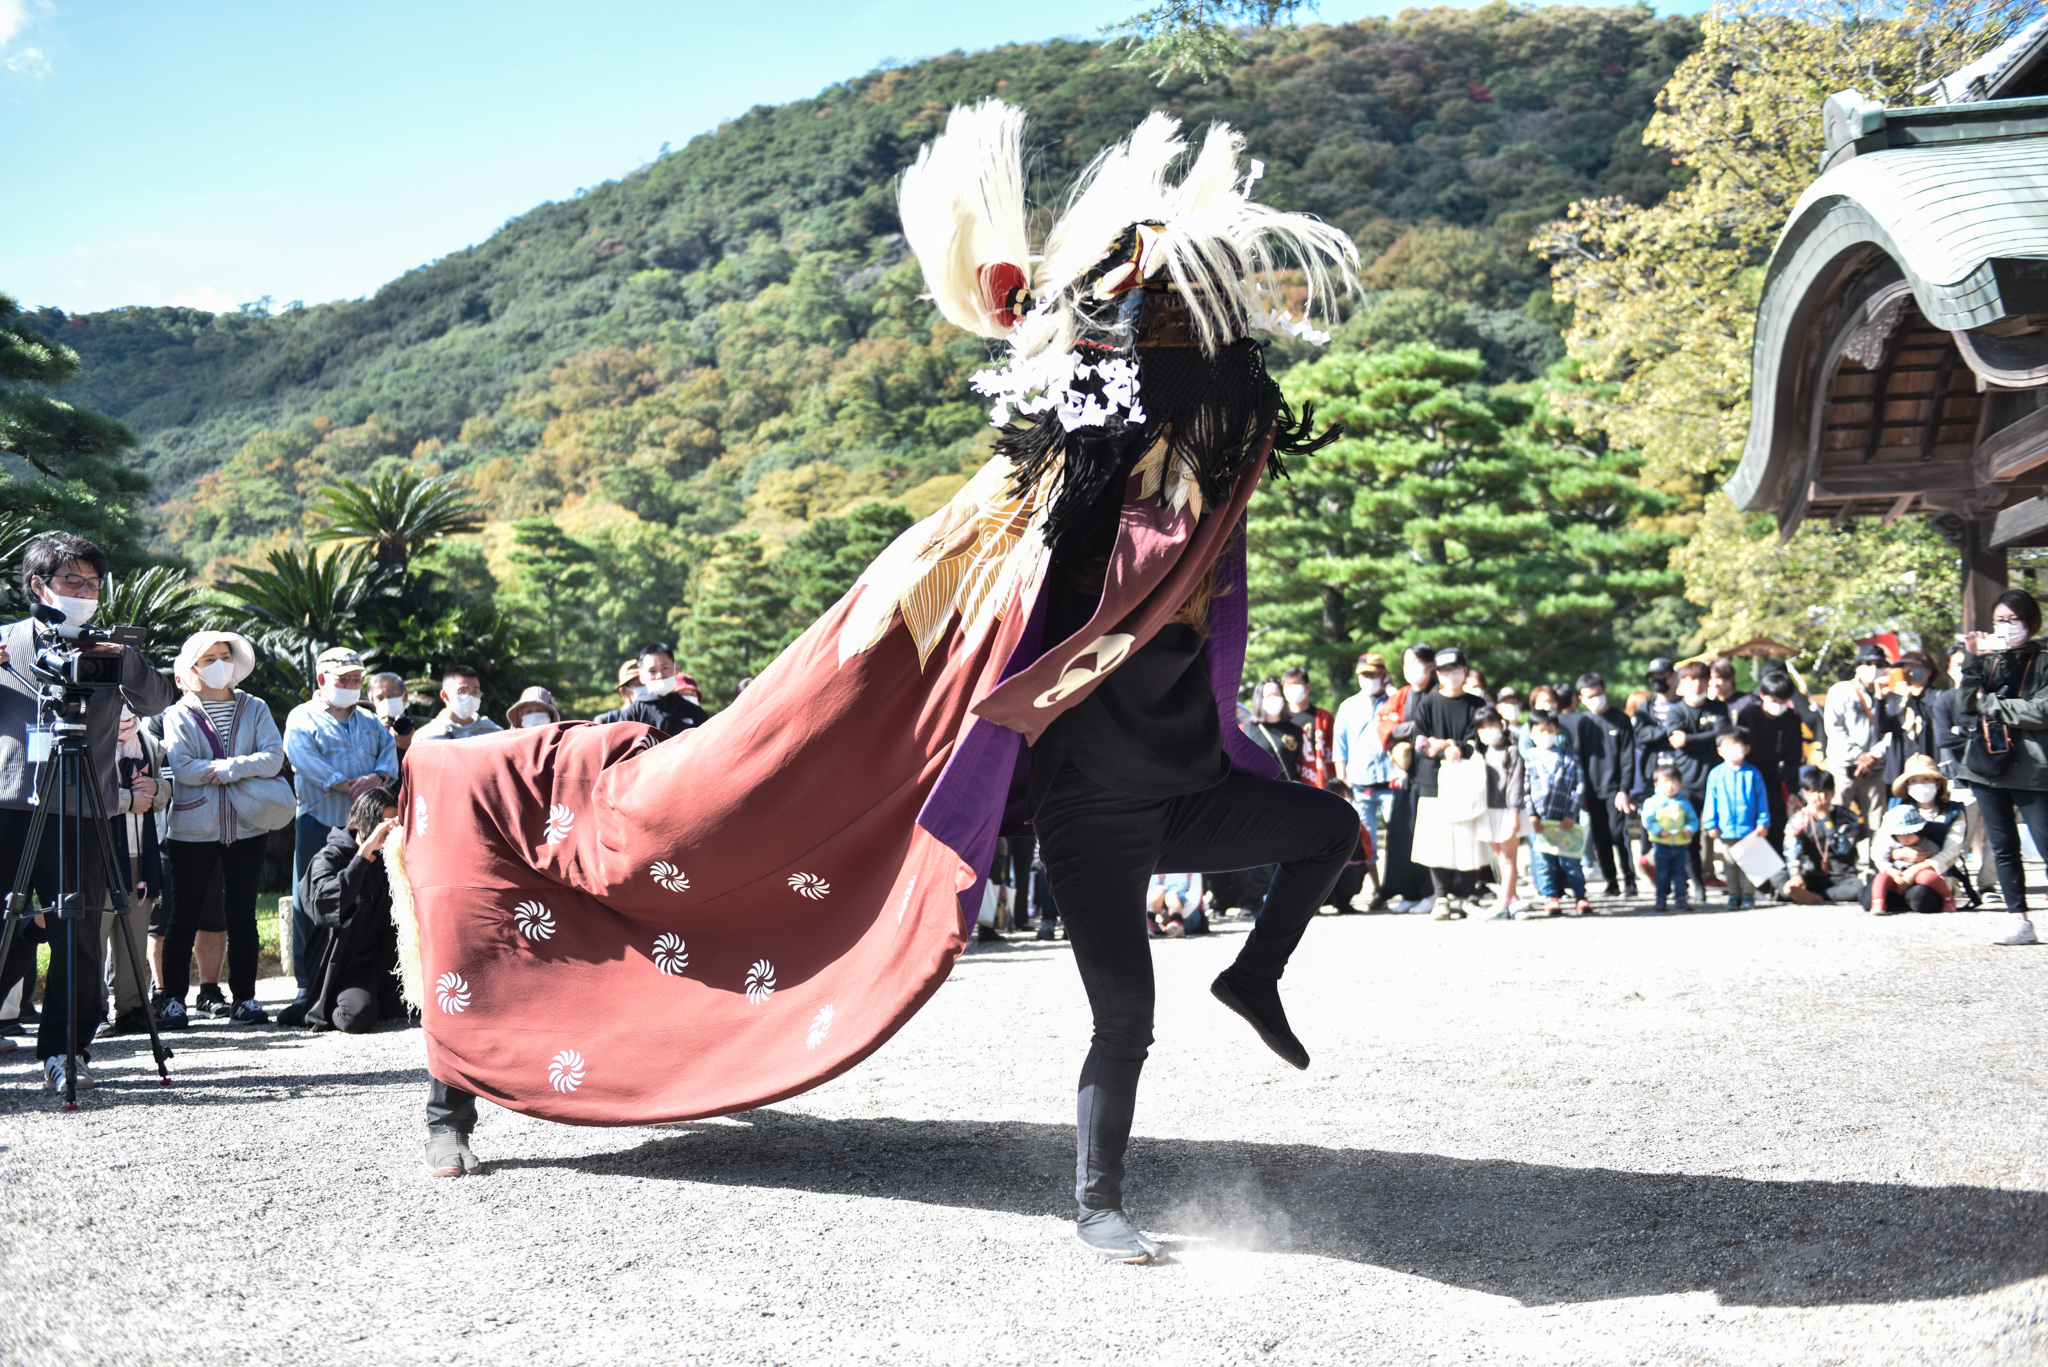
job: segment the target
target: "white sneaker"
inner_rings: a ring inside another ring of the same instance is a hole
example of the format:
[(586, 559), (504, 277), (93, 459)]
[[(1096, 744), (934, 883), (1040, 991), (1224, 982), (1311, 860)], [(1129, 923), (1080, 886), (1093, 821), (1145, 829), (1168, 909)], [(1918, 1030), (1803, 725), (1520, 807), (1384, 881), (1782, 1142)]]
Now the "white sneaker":
[(43, 1059), (42, 1065), (45, 1076), (44, 1091), (51, 1093), (62, 1092), (64, 1079), (64, 1066), (62, 1058), (53, 1056)]
[(1516, 919), (1518, 914), (1526, 904), (1519, 896), (1510, 896), (1501, 903), (1499, 909), (1493, 913), (1492, 919)]
[(2024, 916), (2016, 917), (2016, 924), (2011, 934), (1994, 942), (1994, 944), (2004, 946), (2026, 946), (2040, 943), (2034, 926), (2031, 920)]
[(96, 1080), (91, 1073), (86, 1061), (82, 1060), (75, 1060), (76, 1090), (80, 1092), (90, 1090), (96, 1086)]
[(11, 1037), (0, 1035), (0, 1053), (5, 1053), (15, 1050), (18, 1046), (16, 1041)]
[(1434, 897), (1425, 897), (1409, 903), (1403, 909), (1410, 914), (1429, 914), (1434, 906)]

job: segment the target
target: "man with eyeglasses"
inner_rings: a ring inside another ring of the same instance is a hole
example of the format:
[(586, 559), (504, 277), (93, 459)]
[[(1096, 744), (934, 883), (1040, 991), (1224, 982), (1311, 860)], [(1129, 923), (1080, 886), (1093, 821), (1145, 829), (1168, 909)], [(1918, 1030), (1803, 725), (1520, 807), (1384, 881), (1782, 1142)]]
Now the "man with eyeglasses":
[(680, 677), (672, 647), (664, 643), (651, 642), (641, 647), (637, 655), (638, 684), (633, 687), (632, 700), (615, 712), (599, 717), (598, 721), (640, 721), (673, 736), (703, 724), (709, 718), (704, 709), (679, 691)]
[[(376, 788), (397, 785), (400, 769), (394, 737), (369, 712), (358, 707), (366, 668), (360, 654), (351, 647), (335, 646), (320, 654), (316, 662), (316, 696), (292, 709), (284, 727), (284, 744), (293, 768), (298, 811), (294, 831), (294, 890), (304, 883), (307, 869), (335, 829), (345, 825), (354, 799)], [(323, 944), (320, 928), (296, 902), (291, 927), (297, 992), (294, 1001), (276, 1017), (279, 1026), (303, 1026), (316, 986), (311, 976)]]
[[(49, 754), (50, 734), (39, 729), (39, 685), (32, 666), (38, 649), (56, 639), (51, 625), (32, 617), (0, 631), (0, 876), (11, 886), (24, 854), (37, 778)], [(104, 1011), (99, 952), (99, 916), (89, 916), (64, 926), (44, 916), (18, 926), (6, 965), (0, 965), (0, 1001), (24, 978), (35, 960), (31, 925), (38, 925), (51, 951), (48, 982), (58, 989), (46, 996), (35, 1053), (44, 1070), (46, 1091), (62, 1090), (66, 1035), (63, 984), (76, 983), (71, 1005), (79, 1050), (76, 1083), (81, 1090), (94, 1084), (85, 1066), (90, 1041)], [(106, 583), (107, 561), (94, 543), (69, 533), (51, 533), (30, 542), (23, 555), (23, 589), (30, 602), (61, 612), (64, 625), (83, 626), (94, 619)], [(137, 716), (156, 716), (177, 699), (177, 689), (136, 650), (121, 646), (121, 685), (93, 689), (86, 710), (87, 737), (105, 812), (121, 811), (118, 770), (120, 717), (124, 702)], [(39, 905), (49, 906), (59, 894), (57, 831), (47, 827), (30, 878)], [(87, 907), (106, 906), (105, 848), (89, 840), (79, 891)], [(86, 822), (84, 829), (99, 842), (110, 836), (105, 823)]]

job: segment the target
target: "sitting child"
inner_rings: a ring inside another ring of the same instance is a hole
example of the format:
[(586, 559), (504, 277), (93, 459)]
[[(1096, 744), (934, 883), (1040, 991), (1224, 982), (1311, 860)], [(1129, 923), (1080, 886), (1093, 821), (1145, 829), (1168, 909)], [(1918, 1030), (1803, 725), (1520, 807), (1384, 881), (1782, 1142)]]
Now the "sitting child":
[(1148, 934), (1155, 938), (1162, 936), (1173, 938), (1209, 933), (1202, 905), (1201, 875), (1197, 874), (1154, 874), (1150, 881), (1147, 894)]
[(1928, 913), (1957, 910), (1952, 890), (1939, 865), (1945, 831), (1937, 832), (1918, 806), (1903, 802), (1887, 811), (1872, 844), (1871, 856), (1876, 869), (1860, 899), (1865, 909), (1879, 916), (1906, 911)]

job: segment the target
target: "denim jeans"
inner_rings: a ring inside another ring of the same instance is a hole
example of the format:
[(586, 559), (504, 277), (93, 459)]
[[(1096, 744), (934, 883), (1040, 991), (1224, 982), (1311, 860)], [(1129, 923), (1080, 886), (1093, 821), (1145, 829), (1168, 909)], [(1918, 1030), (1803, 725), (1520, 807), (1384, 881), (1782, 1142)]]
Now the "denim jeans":
[(1585, 881), (1582, 859), (1534, 851), (1531, 869), (1538, 892), (1545, 898), (1565, 896), (1567, 887), (1572, 898), (1585, 897)]
[(1661, 907), (1671, 900), (1680, 908), (1688, 907), (1690, 860), (1691, 849), (1686, 845), (1652, 844), (1656, 883), (1656, 904)]

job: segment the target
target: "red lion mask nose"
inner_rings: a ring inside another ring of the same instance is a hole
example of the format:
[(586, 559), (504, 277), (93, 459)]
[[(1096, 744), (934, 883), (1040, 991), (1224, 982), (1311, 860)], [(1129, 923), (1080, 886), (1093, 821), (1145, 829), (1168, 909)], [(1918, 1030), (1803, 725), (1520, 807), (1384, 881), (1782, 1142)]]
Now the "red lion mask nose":
[(1013, 327), (1018, 323), (1029, 302), (1028, 280), (1022, 268), (1014, 263), (1001, 262), (979, 266), (977, 274), (984, 308), (1004, 327)]

